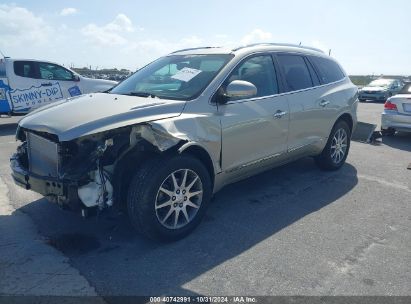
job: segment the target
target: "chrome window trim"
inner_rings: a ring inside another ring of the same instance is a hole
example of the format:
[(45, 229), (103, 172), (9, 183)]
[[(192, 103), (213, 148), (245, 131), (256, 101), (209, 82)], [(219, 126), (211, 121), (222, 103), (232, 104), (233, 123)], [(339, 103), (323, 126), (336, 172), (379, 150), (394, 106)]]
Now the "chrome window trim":
[[(280, 96), (284, 96), (307, 91), (314, 89), (320, 88), (336, 84), (343, 82), (347, 80), (348, 76), (344, 74), (344, 78), (327, 84), (322, 84), (299, 90), (285, 92), (272, 95), (263, 96), (254, 98), (249, 98), (232, 101), (219, 105), (227, 105), (259, 100), (269, 98)], [(213, 98), (217, 91), (226, 80), (229, 76), (234, 70), (240, 64), (245, 60), (250, 57), (261, 54), (262, 55), (266, 55), (270, 56), (274, 54), (296, 54), (304, 56), (308, 56), (302, 52), (295, 52), (273, 51), (260, 51), (254, 52), (249, 54), (243, 58), (233, 67), (229, 71), (222, 81), (220, 81), (216, 87), (210, 95), (209, 100), (209, 104), (216, 106), (219, 104), (212, 102), (212, 98)], [(277, 82), (280, 75), (276, 70), (277, 76)], [(323, 56), (316, 56), (321, 58)], [(315, 56), (314, 54), (309, 56)]]
[(261, 97), (244, 99), (233, 101), (228, 102), (222, 105), (226, 105), (239, 103), (251, 101), (257, 101), (263, 99), (276, 97), (290, 95), (315, 89), (327, 86), (336, 84), (340, 82), (343, 82), (346, 78), (346, 77), (342, 79), (331, 83), (325, 84), (318, 86), (311, 87), (304, 89), (293, 91), (286, 92), (273, 95), (270, 95)]

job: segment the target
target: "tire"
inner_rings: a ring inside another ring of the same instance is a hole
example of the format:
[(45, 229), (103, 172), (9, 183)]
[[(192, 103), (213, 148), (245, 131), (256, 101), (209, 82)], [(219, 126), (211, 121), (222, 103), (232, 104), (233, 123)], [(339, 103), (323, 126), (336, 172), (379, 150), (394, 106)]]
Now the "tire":
[(359, 102), (365, 102), (367, 100), (365, 99), (359, 99)]
[[(210, 174), (202, 163), (196, 158), (186, 155), (177, 155), (170, 158), (158, 157), (147, 160), (134, 175), (128, 190), (127, 205), (128, 215), (132, 225), (145, 236), (152, 239), (162, 241), (175, 241), (185, 237), (198, 226), (205, 214), (206, 209), (211, 199), (212, 189)], [(185, 176), (185, 187), (182, 188)]]
[(351, 131), (347, 123), (343, 120), (338, 120), (334, 126), (331, 132), (326, 145), (323, 150), (321, 154), (315, 157), (315, 161), (319, 168), (323, 170), (331, 171), (339, 169), (345, 162), (349, 152), (351, 135)]

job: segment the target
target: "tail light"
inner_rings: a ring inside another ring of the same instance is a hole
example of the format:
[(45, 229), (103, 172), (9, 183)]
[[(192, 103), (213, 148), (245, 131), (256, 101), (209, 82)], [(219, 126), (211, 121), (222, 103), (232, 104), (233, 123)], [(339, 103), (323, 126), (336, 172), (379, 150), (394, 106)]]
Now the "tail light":
[(396, 104), (391, 103), (389, 100), (387, 100), (384, 105), (384, 109), (389, 110), (397, 110), (397, 108)]

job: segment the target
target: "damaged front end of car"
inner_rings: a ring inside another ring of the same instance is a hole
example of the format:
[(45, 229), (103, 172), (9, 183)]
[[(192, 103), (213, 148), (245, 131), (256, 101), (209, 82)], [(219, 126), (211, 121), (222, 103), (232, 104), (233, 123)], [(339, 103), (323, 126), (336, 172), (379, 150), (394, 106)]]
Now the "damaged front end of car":
[(172, 134), (154, 123), (142, 123), (136, 125), (128, 126), (82, 137), (68, 141), (59, 141), (57, 136), (44, 132), (34, 131), (20, 126), (17, 131), (16, 138), (23, 142), (11, 159), (12, 176), (16, 184), (27, 189), (40, 193), (50, 200), (64, 207), (87, 214), (91, 208), (101, 210), (114, 205), (122, 207), (126, 198), (126, 194), (132, 171), (146, 158), (154, 154), (171, 153), (189, 141), (184, 135), (176, 133)]

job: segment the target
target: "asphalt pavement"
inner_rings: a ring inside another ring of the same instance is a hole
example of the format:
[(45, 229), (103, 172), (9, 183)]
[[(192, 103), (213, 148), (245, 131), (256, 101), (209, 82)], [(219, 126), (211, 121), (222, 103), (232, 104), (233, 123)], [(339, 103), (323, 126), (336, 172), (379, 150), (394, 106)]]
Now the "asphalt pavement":
[[(338, 172), (323, 172), (318, 169), (311, 158), (306, 158), (226, 187), (214, 197), (204, 221), (190, 236), (176, 243), (164, 244), (147, 240), (134, 232), (125, 215), (110, 211), (95, 218), (85, 219), (60, 209), (37, 194), (15, 186), (11, 179), (8, 159), (18, 145), (14, 139), (15, 124), (0, 120), (0, 294), (81, 294), (106, 296), (115, 295), (388, 295), (411, 296), (411, 170), (406, 169), (411, 161), (411, 134), (400, 133), (393, 137), (385, 137), (373, 144), (353, 142), (346, 165)], [(383, 109), (383, 104), (359, 104), (359, 120), (379, 125), (379, 114)]]

